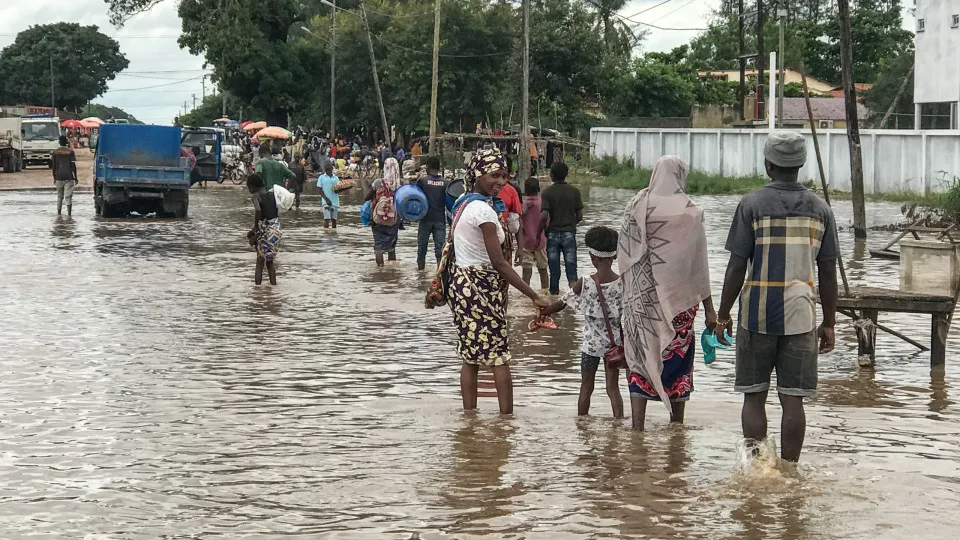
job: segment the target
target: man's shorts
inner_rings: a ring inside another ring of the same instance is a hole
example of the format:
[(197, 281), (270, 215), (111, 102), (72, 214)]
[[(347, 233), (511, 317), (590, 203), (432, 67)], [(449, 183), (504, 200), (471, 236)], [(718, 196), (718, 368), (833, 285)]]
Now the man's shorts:
[(784, 336), (770, 335), (755, 333), (740, 327), (736, 337), (736, 363), (735, 390), (744, 393), (754, 393), (768, 391), (770, 387), (771, 374), (774, 369), (777, 373), (777, 392), (784, 395), (803, 397), (810, 397), (816, 392), (818, 376), (817, 368), (818, 350), (817, 330), (803, 334)]
[(334, 220), (338, 219), (339, 209), (335, 207), (324, 205), (323, 208), (323, 220)]
[(545, 270), (548, 268), (547, 263), (547, 257), (546, 250), (533, 251), (524, 249), (521, 255), (521, 268), (533, 268), (534, 264), (538, 270)]

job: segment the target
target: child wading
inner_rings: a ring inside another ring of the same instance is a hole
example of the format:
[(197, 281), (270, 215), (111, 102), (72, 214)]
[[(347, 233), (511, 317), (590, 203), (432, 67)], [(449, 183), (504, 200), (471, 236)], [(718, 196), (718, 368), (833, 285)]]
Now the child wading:
[(546, 236), (543, 232), (538, 236), (538, 226), (542, 211), (539, 180), (534, 176), (526, 180), (524, 187), (523, 211), (521, 217), (523, 239), (521, 261), (523, 279), (528, 285), (532, 279), (534, 265), (540, 275), (540, 285), (542, 290), (549, 290), (549, 282), (546, 246)]
[(618, 384), (619, 378), (619, 368), (625, 368), (624, 364), (608, 364), (603, 358), (611, 348), (622, 345), (622, 333), (620, 320), (622, 303), (622, 288), (620, 277), (612, 268), (617, 253), (618, 233), (607, 227), (598, 226), (590, 229), (585, 236), (585, 243), (588, 248), (592, 263), (597, 272), (589, 278), (580, 279), (562, 299), (541, 312), (543, 317), (560, 311), (570, 305), (584, 316), (583, 339), (581, 350), (581, 371), (582, 379), (578, 404), (578, 415), (588, 415), (594, 389), (596, 373), (602, 363), (605, 369), (606, 391), (611, 403), (615, 419), (624, 417), (624, 405)]
[(279, 210), (273, 192), (267, 192), (264, 187), (264, 182), (260, 174), (255, 173), (248, 176), (247, 181), (247, 187), (252, 196), (252, 200), (255, 211), (254, 226), (247, 236), (251, 245), (256, 247), (257, 255), (255, 282), (259, 286), (262, 282), (264, 265), (266, 266), (269, 276), (269, 280), (272, 285), (277, 284), (274, 260), (277, 253), (282, 235), (279, 217)]

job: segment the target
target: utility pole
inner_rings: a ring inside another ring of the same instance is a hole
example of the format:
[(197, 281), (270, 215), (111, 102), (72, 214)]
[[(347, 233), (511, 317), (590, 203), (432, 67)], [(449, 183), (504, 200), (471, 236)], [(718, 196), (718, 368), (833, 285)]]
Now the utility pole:
[(737, 108), (739, 112), (740, 121), (745, 119), (744, 103), (745, 97), (745, 72), (746, 66), (744, 28), (744, 5), (743, 0), (738, 0), (738, 31), (739, 53), (739, 82), (737, 97)]
[(784, 28), (787, 12), (785, 8), (780, 7), (777, 12), (779, 23), (779, 51), (778, 49), (779, 73), (778, 81), (779, 87), (777, 109), (777, 124), (781, 129), (783, 126), (783, 105), (785, 77), (785, 49)]
[(840, 40), (842, 81), (844, 89), (844, 93), (851, 172), (851, 186), (854, 215), (854, 233), (857, 240), (866, 239), (866, 224), (863, 170), (855, 85), (853, 70), (853, 56), (849, 0), (837, 0), (838, 13), (840, 22)]
[(383, 139), (386, 144), (390, 144), (390, 132), (385, 113), (377, 69), (376, 60), (372, 39), (368, 24), (364, 0), (360, 0), (360, 12), (362, 23), (367, 34), (372, 71), (376, 94), (379, 106), (380, 113), (383, 132)]
[(523, 22), (522, 82), (521, 101), (521, 130), (519, 156), (519, 163), (518, 180), (524, 181), (531, 176), (531, 156), (529, 150), (529, 75), (529, 54), (530, 0), (522, 0)]
[(56, 116), (55, 94), (54, 75), (53, 59), (52, 51), (49, 56), (50, 68), (51, 99), (51, 108)]
[(764, 81), (766, 62), (766, 58), (764, 46), (764, 31), (765, 15), (764, 11), (763, 0), (757, 0), (757, 40), (758, 50), (757, 63), (758, 71), (756, 96), (758, 115), (757, 120), (763, 120), (766, 110), (765, 103)]
[(438, 100), (438, 78), (439, 56), (440, 30), (440, 0), (435, 0), (435, 18), (432, 72), (432, 88), (430, 118), (430, 130), (429, 151), (430, 155), (437, 155), (437, 142), (438, 122), (437, 118)]
[(331, 44), (330, 51), (331, 59), (330, 78), (331, 76), (330, 101), (330, 134), (331, 140), (336, 136), (335, 125), (335, 110), (336, 66), (336, 21), (337, 11), (336, 0), (331, 0), (331, 4), (333, 8), (331, 30)]
[(192, 94), (193, 107), (195, 110), (196, 106), (196, 97), (195, 92), (194, 94)]
[(204, 101), (206, 96), (205, 81), (207, 75), (204, 75), (201, 80), (202, 86), (202, 97)]

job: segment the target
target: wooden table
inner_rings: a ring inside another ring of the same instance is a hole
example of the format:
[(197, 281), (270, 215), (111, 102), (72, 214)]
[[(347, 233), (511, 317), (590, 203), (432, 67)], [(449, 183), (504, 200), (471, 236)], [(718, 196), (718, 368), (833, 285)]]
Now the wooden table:
[[(880, 312), (931, 314), (931, 366), (945, 365), (946, 343), (950, 317), (954, 309), (954, 301), (953, 297), (915, 294), (896, 290), (868, 287), (851, 287), (849, 295), (841, 295), (838, 299), (838, 309), (859, 311), (861, 318), (869, 319), (876, 324)], [(861, 341), (861, 355), (864, 346)]]

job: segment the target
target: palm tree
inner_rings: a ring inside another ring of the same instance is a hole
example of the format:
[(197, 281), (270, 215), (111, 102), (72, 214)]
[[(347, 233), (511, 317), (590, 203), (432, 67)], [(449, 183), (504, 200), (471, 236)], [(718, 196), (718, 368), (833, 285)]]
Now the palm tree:
[(638, 37), (631, 25), (617, 13), (627, 4), (627, 0), (587, 0), (587, 3), (594, 7), (598, 16), (597, 25), (597, 30), (602, 32), (605, 45), (609, 51), (621, 54), (628, 53), (637, 43)]

